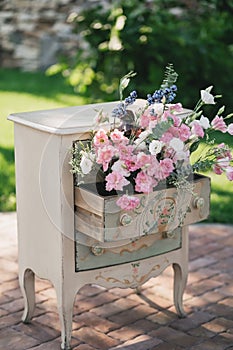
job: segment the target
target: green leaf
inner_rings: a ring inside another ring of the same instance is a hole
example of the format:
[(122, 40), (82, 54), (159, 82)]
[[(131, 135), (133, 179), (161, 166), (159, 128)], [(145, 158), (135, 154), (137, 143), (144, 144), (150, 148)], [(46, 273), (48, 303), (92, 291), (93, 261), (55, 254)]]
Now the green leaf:
[(198, 140), (194, 142), (190, 147), (190, 154), (194, 152), (198, 149), (200, 142), (200, 140)]
[(159, 123), (152, 129), (153, 135), (153, 139), (160, 139), (163, 135), (174, 123), (172, 118), (168, 118), (168, 120), (167, 121), (163, 121)]

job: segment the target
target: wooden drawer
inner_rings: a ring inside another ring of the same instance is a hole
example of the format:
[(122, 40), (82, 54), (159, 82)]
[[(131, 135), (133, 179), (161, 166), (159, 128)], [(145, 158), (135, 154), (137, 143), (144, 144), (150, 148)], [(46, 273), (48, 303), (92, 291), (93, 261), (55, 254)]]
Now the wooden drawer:
[(171, 232), (178, 227), (201, 221), (207, 218), (209, 214), (210, 190), (210, 178), (199, 175), (195, 175), (192, 183), (192, 190), (177, 189), (173, 187), (157, 190), (148, 195), (142, 194), (137, 194), (140, 200), (139, 207), (131, 211), (123, 211), (115, 204), (119, 196), (111, 196), (103, 197), (96, 193), (94, 184), (86, 184), (79, 187), (75, 187), (75, 229), (79, 232), (83, 233), (101, 242), (114, 242), (132, 238), (133, 239), (152, 234), (164, 232)]
[(121, 264), (127, 262), (133, 262), (150, 257), (157, 256), (181, 248), (182, 240), (181, 228), (180, 227), (167, 236), (167, 234), (161, 233), (154, 234), (133, 240), (132, 239), (115, 242), (99, 242), (77, 231), (76, 232), (75, 242), (76, 254), (75, 260), (76, 262), (76, 271), (89, 270), (97, 268), (111, 266)]

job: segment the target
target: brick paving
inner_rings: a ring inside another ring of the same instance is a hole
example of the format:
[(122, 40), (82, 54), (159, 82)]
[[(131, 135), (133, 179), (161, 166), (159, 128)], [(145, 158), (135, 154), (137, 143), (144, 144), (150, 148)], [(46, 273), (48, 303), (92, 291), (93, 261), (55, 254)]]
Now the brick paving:
[[(171, 267), (167, 268), (159, 277), (151, 279), (143, 285), (141, 295), (135, 294), (134, 290), (115, 288), (108, 290), (95, 285), (88, 285), (81, 289), (76, 298), (73, 321), (72, 345), (74, 350), (93, 350), (97, 349), (120, 350), (207, 350), (211, 349), (218, 350), (233, 349), (233, 226), (204, 224), (190, 226), (190, 256), (188, 284), (184, 296), (184, 306), (188, 316), (184, 319), (179, 319), (175, 312), (172, 297), (173, 272)], [(36, 296), (37, 304), (33, 319), (30, 324), (22, 324), (21, 319), (23, 308), (23, 301), (17, 278), (17, 225), (15, 213), (0, 213), (0, 350), (60, 350), (60, 328), (54, 290), (51, 284), (47, 281), (36, 278)]]

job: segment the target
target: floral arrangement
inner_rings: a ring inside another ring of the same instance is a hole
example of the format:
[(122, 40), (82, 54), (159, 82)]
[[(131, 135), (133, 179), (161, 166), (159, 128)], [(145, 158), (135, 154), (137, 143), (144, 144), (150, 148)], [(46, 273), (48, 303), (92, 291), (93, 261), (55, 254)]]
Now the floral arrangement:
[[(232, 156), (229, 146), (223, 143), (216, 145), (213, 136), (213, 131), (227, 132), (233, 136), (233, 123), (227, 125), (225, 121), (233, 115), (222, 116), (224, 112), (224, 106), (220, 108), (211, 122), (204, 114), (202, 107), (206, 105), (215, 105), (217, 97), (212, 94), (212, 86), (200, 91), (200, 99), (195, 108), (187, 113), (182, 113), (183, 109), (181, 103), (172, 103), (175, 98), (177, 89), (176, 82), (178, 76), (174, 69), (172, 63), (166, 67), (163, 81), (160, 88), (153, 93), (148, 95), (146, 100), (140, 100), (140, 107), (132, 109), (133, 106), (138, 104), (137, 94), (134, 90), (123, 101), (123, 91), (128, 85), (135, 73), (131, 72), (121, 79), (119, 88), (120, 96), (120, 103), (113, 109), (111, 117), (100, 110), (95, 120), (96, 124), (90, 142), (85, 144), (79, 142), (75, 144), (72, 154), (71, 164), (73, 173), (81, 175), (81, 178), (92, 172), (102, 171), (106, 193), (111, 194), (115, 191), (122, 191), (116, 204), (125, 210), (131, 210), (139, 206), (139, 199), (133, 193), (151, 193), (156, 186), (163, 184), (176, 186), (177, 188), (185, 187), (191, 174), (212, 169), (217, 174), (225, 173), (228, 179), (232, 182), (233, 178)], [(195, 162), (191, 165), (190, 157), (203, 143), (207, 146)]]

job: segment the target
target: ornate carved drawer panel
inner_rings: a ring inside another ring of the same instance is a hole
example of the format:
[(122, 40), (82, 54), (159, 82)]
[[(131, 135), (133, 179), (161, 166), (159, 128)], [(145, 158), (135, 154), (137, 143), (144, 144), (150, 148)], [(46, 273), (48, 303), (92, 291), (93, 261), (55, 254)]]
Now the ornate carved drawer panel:
[(181, 240), (181, 230), (179, 227), (170, 235), (159, 233), (143, 237), (133, 240), (124, 240), (116, 242), (107, 243), (99, 242), (77, 231), (76, 232), (76, 271), (81, 270), (87, 270), (102, 267), (112, 266), (126, 262), (131, 262), (158, 255), (180, 248), (182, 243)]

